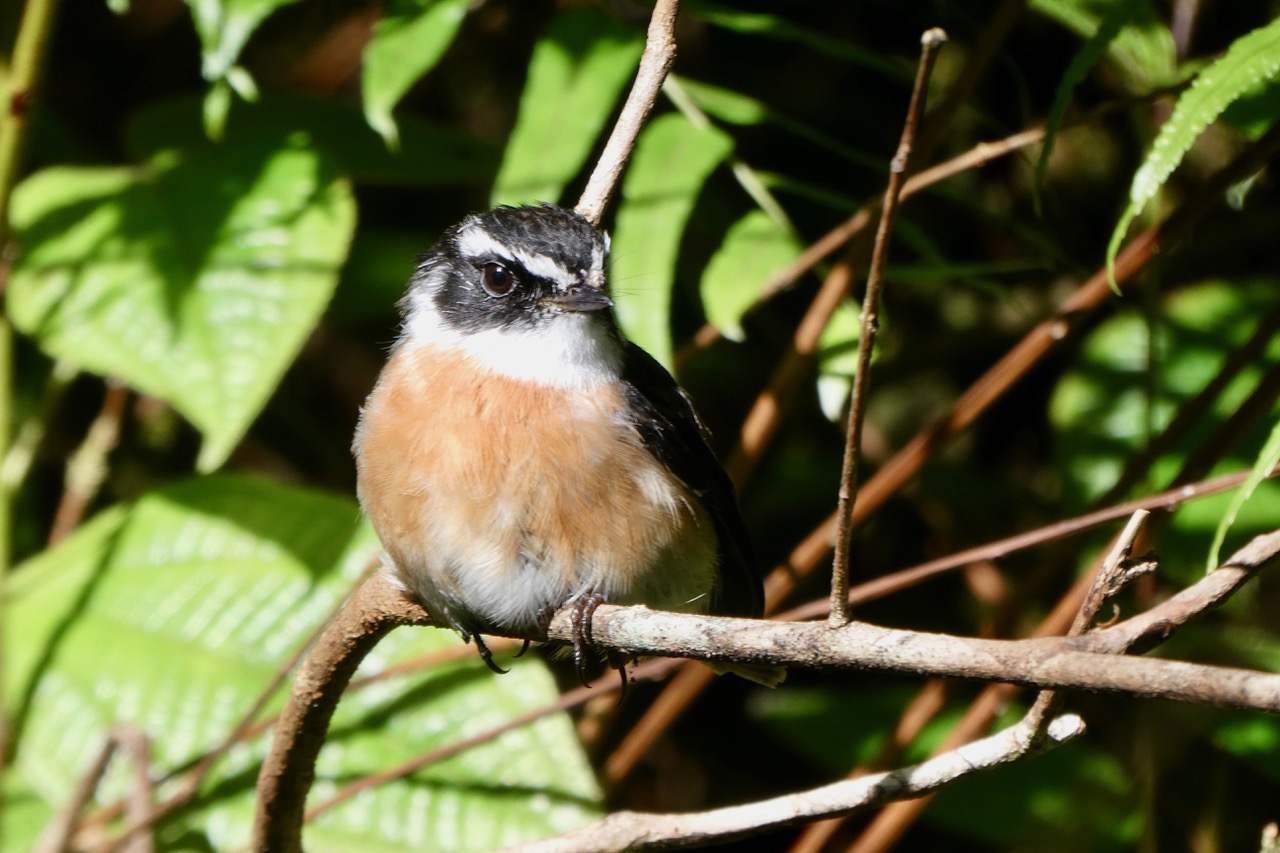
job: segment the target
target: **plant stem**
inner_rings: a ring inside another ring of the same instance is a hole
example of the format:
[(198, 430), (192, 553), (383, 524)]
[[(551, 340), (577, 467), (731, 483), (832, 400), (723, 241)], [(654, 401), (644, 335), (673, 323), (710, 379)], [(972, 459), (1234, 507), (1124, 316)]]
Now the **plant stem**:
[[(22, 15), (14, 44), (11, 63), (0, 83), (0, 292), (7, 283), (12, 250), (10, 245), (9, 202), (21, 167), (22, 155), (40, 72), (59, 0), (28, 0)], [(12, 331), (5, 312), (0, 311), (0, 459), (6, 455), (9, 447), (13, 397), (13, 346)], [(6, 485), (0, 483), (0, 592), (6, 585), (12, 550), (12, 492)], [(8, 721), (0, 710), (0, 771), (7, 765), (10, 750)], [(0, 686), (5, 682), (5, 612), (0, 595)], [(0, 709), (5, 707), (0, 695)]]

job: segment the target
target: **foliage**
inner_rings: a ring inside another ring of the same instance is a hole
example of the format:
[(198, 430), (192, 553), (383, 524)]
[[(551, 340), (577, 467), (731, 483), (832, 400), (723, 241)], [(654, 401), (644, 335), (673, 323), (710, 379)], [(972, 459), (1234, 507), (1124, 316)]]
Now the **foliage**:
[[(11, 496), (13, 569), (5, 582), (3, 705), (15, 727), (0, 813), (4, 849), (26, 849), (77, 784), (112, 724), (134, 725), (149, 737), (157, 798), (173, 794), (185, 769), (229, 734), (265, 690), (267, 716), (283, 701), (271, 680), (377, 555), (354, 501), (348, 448), (357, 410), (395, 333), (394, 305), (420, 251), (468, 210), (535, 199), (572, 205), (630, 82), (643, 40), (645, 16), (602, 4), (405, 0), (383, 4), (218, 0), (178, 4), (69, 2), (50, 52), (20, 184), (12, 194), (5, 311), (18, 333), (8, 416), (15, 434), (0, 476)], [(1043, 148), (963, 172), (905, 203), (893, 242), (872, 381), (867, 467), (875, 471), (1094, 270), (1111, 262), (1131, 222), (1158, 196), (1172, 209), (1279, 117), (1280, 26), (1261, 4), (1207, 4), (1189, 47), (1148, 0), (1033, 0), (922, 166), (1045, 120)], [(765, 287), (812, 242), (880, 194), (904, 113), (920, 31), (940, 23), (950, 33), (929, 97), (938, 105), (978, 61), (995, 4), (807, 4), (764, 12), (688, 0), (676, 73), (640, 140), (609, 221), (617, 311), (626, 333), (681, 373), (726, 454), (838, 253), (775, 293)], [(1264, 175), (1231, 211), (1215, 206), (1184, 243), (1170, 248), (959, 441), (937, 450), (917, 480), (857, 534), (854, 581), (1070, 516), (1108, 494), (1147, 446), (1188, 410), (1199, 414), (1110, 500), (1136, 497), (1194, 477), (1275, 463), (1277, 342), (1271, 333), (1211, 400), (1198, 399), (1280, 309), (1272, 246), (1280, 212)], [(1216, 831), (1221, 847), (1252, 845), (1277, 796), (1280, 724), (1270, 718), (1080, 698), (1094, 738), (948, 790), (910, 832), (913, 848), (1062, 849), (1179, 848)], [(605, 807), (589, 762), (616, 742), (654, 695), (638, 684), (614, 714), (554, 715), (365, 791), (308, 824), (308, 850), (483, 850), (580, 826)], [(798, 674), (772, 694), (721, 678), (611, 799), (629, 807), (688, 809), (767, 796), (822, 783), (883, 756), (918, 683), (871, 676)], [(480, 733), (556, 699), (564, 668), (530, 653), (496, 678), (444, 631), (403, 630), (380, 644), (361, 676), (428, 657), (448, 660), (366, 683), (343, 700), (310, 803), (321, 803), (345, 785)], [(782, 426), (742, 497), (764, 563), (779, 563), (833, 508), (859, 309), (844, 299), (782, 397)], [(859, 617), (927, 630), (1024, 635), (1104, 545), (1110, 529), (1084, 541), (1060, 541), (868, 606)], [(256, 767), (266, 749), (260, 733), (231, 749), (202, 783), (195, 802), (159, 820), (158, 850), (236, 849), (247, 840)], [(1265, 479), (1246, 502), (1224, 494), (1179, 510), (1160, 539), (1159, 597), (1194, 579), (1220, 537), (1229, 550), (1280, 520), (1280, 489)], [(1280, 655), (1275, 578), (1266, 578), (1179, 640), (1183, 655), (1273, 670)], [(959, 689), (892, 763), (926, 756), (963, 714), (971, 694)], [(111, 807), (131, 785), (126, 760), (114, 761), (89, 810)], [(103, 405), (104, 377), (131, 389), (122, 415)], [(1115, 99), (1129, 99), (1123, 119), (1074, 120)], [(63, 478), (71, 457), (95, 461), (96, 480)], [(45, 543), (56, 518), (83, 521), (68, 539)], [(11, 46), (18, 15), (0, 12), (0, 45)], [(745, 842), (740, 849), (780, 849), (790, 835)], [(807, 578), (796, 596), (823, 597), (823, 578)], [(716, 343), (688, 346), (705, 323)]]

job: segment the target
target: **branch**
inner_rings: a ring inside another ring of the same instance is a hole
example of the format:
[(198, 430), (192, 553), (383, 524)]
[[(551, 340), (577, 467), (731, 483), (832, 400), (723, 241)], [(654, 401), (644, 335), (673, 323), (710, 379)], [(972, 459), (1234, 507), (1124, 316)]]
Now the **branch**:
[(943, 30), (935, 28), (925, 32), (921, 39), (922, 49), (907, 115), (897, 150), (891, 162), (889, 180), (885, 191), (862, 304), (856, 366), (850, 398), (850, 405), (837, 506), (838, 525), (830, 593), (830, 623), (832, 627), (841, 627), (849, 621), (847, 604), (849, 551), (852, 531), (851, 515), (856, 495), (863, 423), (867, 404), (871, 358), (878, 327), (878, 310), (890, 235), (909, 163), (917, 125), (924, 108), (927, 85), (937, 54), (947, 37)]
[(823, 817), (844, 815), (900, 799), (922, 796), (958, 779), (1045, 751), (1084, 732), (1084, 722), (1076, 715), (1062, 715), (1048, 724), (1046, 737), (1037, 737), (1033, 721), (1024, 720), (1001, 732), (913, 766), (844, 781), (790, 795), (743, 805), (690, 814), (650, 814), (625, 811), (614, 813), (589, 826), (558, 837), (511, 848), (522, 853), (592, 853), (685, 847), (733, 839), (765, 830), (793, 826)]
[(379, 572), (366, 581), (323, 633), (299, 670), (287, 705), (276, 726), (270, 752), (261, 769), (257, 785), (258, 801), (254, 824), (252, 849), (261, 853), (301, 853), (301, 830), (305, 813), (305, 799), (315, 776), (315, 759), (326, 738), (328, 726), (339, 699), (363, 658), (387, 632), (401, 625), (430, 624), (430, 617)]
[(658, 0), (652, 15), (635, 81), (612, 132), (575, 209), (595, 226), (599, 226), (603, 218), (603, 212), (616, 188), (619, 178), (629, 159), (639, 134), (652, 108), (676, 54), (674, 30), (679, 0)]
[[(1163, 604), (1108, 629), (1079, 638), (1041, 638), (1026, 640), (991, 640), (891, 629), (857, 622), (834, 632), (823, 624), (776, 622), (658, 612), (642, 607), (600, 606), (593, 618), (593, 639), (599, 646), (629, 653), (812, 668), (855, 668), (1006, 682), (1039, 687), (1128, 692), (1133, 695), (1280, 713), (1280, 675), (1158, 659), (1113, 657), (1123, 644), (1163, 638), (1191, 618), (1220, 603), (1254, 573), (1280, 555), (1280, 530), (1256, 538), (1215, 572)], [(565, 609), (552, 619), (546, 639), (572, 641), (571, 614)]]

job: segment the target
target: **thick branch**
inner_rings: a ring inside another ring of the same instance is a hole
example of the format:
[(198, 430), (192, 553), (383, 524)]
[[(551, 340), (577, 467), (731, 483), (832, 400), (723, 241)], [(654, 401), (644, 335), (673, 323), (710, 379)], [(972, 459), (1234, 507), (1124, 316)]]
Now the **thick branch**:
[[(835, 631), (823, 623), (790, 623), (666, 613), (638, 607), (601, 606), (593, 617), (593, 637), (598, 646), (646, 655), (690, 657), (703, 660), (744, 662), (775, 666), (884, 670), (924, 675), (1008, 682), (1037, 687), (1126, 692), (1133, 695), (1280, 713), (1280, 675), (1150, 658), (1118, 657), (1082, 650), (1079, 639), (988, 640), (886, 628), (857, 622)], [(557, 614), (547, 635), (552, 639), (571, 642), (570, 613)]]
[(259, 853), (301, 853), (301, 830), (304, 820), (306, 795), (314, 779), (316, 757), (326, 738), (329, 722), (342, 694), (361, 661), (385, 634), (399, 625), (431, 623), (429, 616), (379, 573), (367, 580), (322, 634), (300, 668), (288, 703), (275, 728), (270, 754), (260, 770), (257, 788), (258, 797), (252, 848)]

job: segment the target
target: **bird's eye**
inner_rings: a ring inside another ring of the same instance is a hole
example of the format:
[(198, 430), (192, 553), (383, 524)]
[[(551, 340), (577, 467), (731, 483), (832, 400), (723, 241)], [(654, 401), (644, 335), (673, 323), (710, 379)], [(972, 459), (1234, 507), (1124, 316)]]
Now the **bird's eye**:
[(484, 289), (491, 297), (502, 297), (510, 294), (515, 287), (517, 282), (515, 274), (502, 264), (495, 262), (491, 262), (484, 265), (481, 272), (481, 282)]

